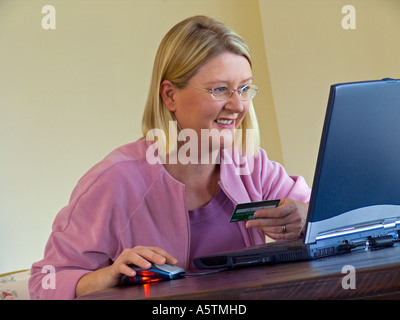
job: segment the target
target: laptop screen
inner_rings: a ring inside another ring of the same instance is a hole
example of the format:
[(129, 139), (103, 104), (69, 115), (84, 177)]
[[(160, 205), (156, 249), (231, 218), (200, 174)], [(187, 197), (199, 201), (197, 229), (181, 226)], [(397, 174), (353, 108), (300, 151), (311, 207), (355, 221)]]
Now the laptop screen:
[(384, 79), (385, 80), (332, 85), (331, 89), (315, 174), (308, 218), (309, 223), (331, 218), (356, 209), (372, 206), (387, 205), (400, 205), (400, 80)]

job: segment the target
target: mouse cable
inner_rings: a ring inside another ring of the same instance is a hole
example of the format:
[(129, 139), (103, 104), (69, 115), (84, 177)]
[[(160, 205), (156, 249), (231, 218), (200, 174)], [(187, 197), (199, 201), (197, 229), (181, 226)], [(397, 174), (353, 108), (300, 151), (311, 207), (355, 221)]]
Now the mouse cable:
[(217, 273), (228, 270), (230, 268), (221, 268), (223, 269), (219, 269), (205, 272), (197, 273), (183, 273), (183, 276), (199, 276), (211, 274)]

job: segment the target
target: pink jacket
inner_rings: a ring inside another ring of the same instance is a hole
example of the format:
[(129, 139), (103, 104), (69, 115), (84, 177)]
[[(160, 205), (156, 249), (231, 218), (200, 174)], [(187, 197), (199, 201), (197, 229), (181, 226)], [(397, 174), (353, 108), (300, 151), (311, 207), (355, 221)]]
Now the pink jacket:
[[(135, 142), (118, 148), (87, 172), (79, 181), (71, 196), (69, 204), (60, 211), (55, 219), (52, 231), (45, 249), (44, 259), (33, 264), (29, 284), (31, 299), (74, 299), (76, 284), (83, 275), (97, 269), (110, 265), (125, 248), (131, 248), (139, 245), (161, 247), (177, 258), (181, 267), (187, 268), (189, 264), (190, 238), (190, 225), (186, 205), (184, 185), (170, 176), (161, 164), (150, 165), (146, 159), (146, 151), (153, 142), (149, 142), (142, 138)], [(290, 198), (300, 201), (309, 202), (310, 190), (302, 177), (289, 177), (282, 166), (268, 159), (264, 150), (261, 150), (260, 155), (255, 158), (251, 174), (239, 175), (234, 171), (239, 166), (221, 161), (220, 178), (220, 187), (234, 204), (265, 199)], [(244, 223), (240, 223), (240, 228), (247, 247), (265, 242), (264, 235), (256, 228), (246, 229)], [(50, 276), (47, 266), (55, 267), (54, 287), (49, 286)]]

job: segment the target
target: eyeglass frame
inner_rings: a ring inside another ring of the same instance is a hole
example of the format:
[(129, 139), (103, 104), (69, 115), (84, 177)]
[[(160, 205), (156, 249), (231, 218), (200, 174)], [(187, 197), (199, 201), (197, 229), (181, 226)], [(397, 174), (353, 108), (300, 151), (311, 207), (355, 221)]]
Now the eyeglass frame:
[(242, 93), (245, 87), (251, 87), (251, 89), (255, 89), (255, 93), (256, 92), (254, 96), (248, 99), (241, 99), (243, 101), (251, 101), (259, 92), (259, 90), (257, 86), (253, 84), (248, 85), (244, 85), (242, 88), (236, 89), (232, 89), (226, 88), (227, 90), (226, 94), (220, 97), (227, 97), (223, 99), (217, 99), (214, 95), (214, 91), (222, 87), (207, 89), (197, 87), (189, 85), (190, 84), (182, 84), (185, 86), (200, 90), (204, 92), (210, 93), (213, 99), (217, 101), (224, 101), (230, 98), (234, 92), (238, 92), (240, 98), (242, 98)]

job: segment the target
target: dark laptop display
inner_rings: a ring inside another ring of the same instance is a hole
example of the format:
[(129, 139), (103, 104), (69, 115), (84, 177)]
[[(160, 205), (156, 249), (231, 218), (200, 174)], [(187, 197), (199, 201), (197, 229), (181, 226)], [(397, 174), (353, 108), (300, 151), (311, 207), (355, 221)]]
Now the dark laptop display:
[(292, 242), (274, 242), (242, 250), (195, 258), (194, 262), (199, 269), (222, 268), (313, 259), (345, 252), (361, 247), (390, 246), (399, 241), (400, 219), (400, 80), (384, 79), (383, 80), (336, 84), (331, 87), (312, 189), (307, 221), (306, 234), (304, 240)]

